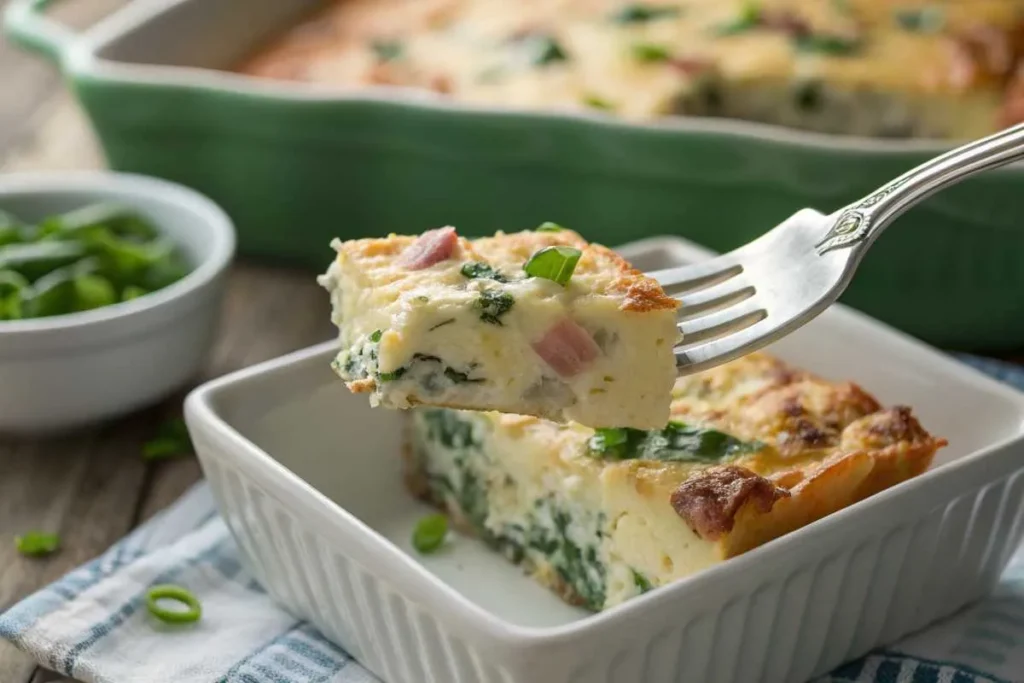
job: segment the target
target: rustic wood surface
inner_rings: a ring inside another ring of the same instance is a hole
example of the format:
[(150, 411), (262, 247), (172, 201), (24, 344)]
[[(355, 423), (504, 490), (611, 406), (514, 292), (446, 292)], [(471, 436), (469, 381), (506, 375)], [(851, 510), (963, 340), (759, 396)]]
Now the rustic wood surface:
[[(139, 450), (163, 419), (180, 413), (182, 394), (132, 417), (56, 439), (0, 440), (0, 611), (106, 549), (133, 527), (170, 503), (201, 476), (197, 463), (191, 458), (155, 463), (143, 462)], [(327, 339), (331, 335), (326, 299), (309, 272), (268, 268), (241, 262), (234, 266), (218, 339), (211, 353), (202, 380)], [(34, 55), (28, 55), (0, 39), (0, 173), (19, 170), (97, 168), (103, 163), (85, 118), (64, 88), (56, 70)], [(36, 666), (30, 659), (0, 639), (0, 683), (39, 683), (68, 680)], [(29, 528), (60, 532), (64, 545), (59, 553), (45, 560), (24, 559), (14, 549), (11, 536)], [(58, 16), (73, 26), (84, 26), (122, 4), (126, 0), (67, 0), (59, 5)]]
[[(0, 611), (106, 549), (131, 529), (173, 501), (201, 476), (194, 458), (152, 463), (143, 462), (139, 451), (163, 419), (180, 414), (183, 393), (137, 415), (60, 438), (0, 440)], [(327, 297), (314, 282), (313, 273), (237, 263), (232, 272), (218, 338), (199, 381), (330, 338)], [(64, 87), (56, 70), (36, 56), (24, 53), (0, 38), (0, 173), (24, 170), (102, 168), (102, 159), (85, 118)], [(38, 683), (70, 680), (37, 667), (30, 659), (0, 639), (0, 683)], [(25, 559), (16, 552), (11, 537), (28, 528), (60, 532), (64, 548), (51, 558), (40, 560)], [(68, 0), (58, 5), (58, 16), (72, 25), (84, 25), (122, 4), (125, 0)]]

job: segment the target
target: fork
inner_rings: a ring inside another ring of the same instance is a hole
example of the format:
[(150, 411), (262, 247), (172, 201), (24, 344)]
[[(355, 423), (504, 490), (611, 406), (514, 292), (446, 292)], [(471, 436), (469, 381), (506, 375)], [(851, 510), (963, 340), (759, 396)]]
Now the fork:
[(1024, 123), (947, 152), (903, 174), (862, 199), (828, 215), (809, 209), (801, 210), (759, 238), (731, 252), (704, 262), (647, 273), (661, 284), (667, 294), (680, 300), (682, 344), (674, 349), (679, 376), (699, 372), (764, 347), (811, 321), (843, 293), (869, 247), (900, 214), (938, 191), (982, 171), (1002, 166), (1024, 157)]

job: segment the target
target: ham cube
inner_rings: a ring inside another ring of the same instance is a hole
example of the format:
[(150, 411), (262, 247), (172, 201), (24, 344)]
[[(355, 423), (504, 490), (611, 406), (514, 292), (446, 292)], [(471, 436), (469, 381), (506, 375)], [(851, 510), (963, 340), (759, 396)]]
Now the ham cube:
[(540, 340), (532, 343), (532, 348), (560, 377), (572, 377), (587, 369), (600, 354), (600, 350), (595, 341), (587, 331), (567, 316), (551, 326)]

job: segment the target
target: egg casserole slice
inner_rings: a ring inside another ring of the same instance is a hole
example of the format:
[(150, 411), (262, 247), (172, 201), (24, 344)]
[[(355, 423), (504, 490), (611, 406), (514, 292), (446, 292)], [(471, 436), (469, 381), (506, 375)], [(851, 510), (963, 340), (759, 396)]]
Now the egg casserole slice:
[(668, 421), (672, 387), (676, 372), (673, 349), (679, 338), (676, 320), (678, 302), (608, 248), (584, 241), (577, 233), (546, 223), (541, 229), (472, 240), (459, 237), (450, 226), (416, 236), (393, 236), (333, 243), (338, 256), (320, 282), (330, 291), (335, 325), (339, 328), (340, 351), (332, 366), (353, 392), (369, 392), (372, 404), (401, 409), (417, 404), (522, 414), (601, 427), (659, 428)]
[(670, 423), (656, 430), (592, 429), (576, 424), (558, 424), (531, 417), (430, 408), (412, 410), (405, 457), (408, 487), (418, 496), (445, 508), (461, 530), (480, 537), (568, 601), (598, 611), (719, 563), (923, 472), (946, 441), (929, 435), (906, 406), (883, 409), (875, 399), (852, 382), (832, 383), (759, 352), (703, 373), (681, 378), (674, 384)]

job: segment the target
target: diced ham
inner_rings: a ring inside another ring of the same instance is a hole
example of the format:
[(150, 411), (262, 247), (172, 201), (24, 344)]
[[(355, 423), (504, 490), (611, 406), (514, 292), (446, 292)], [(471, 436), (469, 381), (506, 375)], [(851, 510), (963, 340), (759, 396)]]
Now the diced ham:
[(669, 60), (669, 65), (674, 69), (684, 75), (689, 76), (699, 75), (713, 68), (714, 63), (708, 59), (697, 57), (674, 57)]
[(417, 270), (424, 269), (451, 257), (458, 242), (455, 228), (448, 226), (425, 232), (399, 256), (397, 263), (410, 270)]
[(600, 353), (600, 349), (589, 333), (567, 316), (551, 326), (540, 340), (531, 344), (536, 353), (561, 377), (571, 377), (580, 373), (590, 366)]

